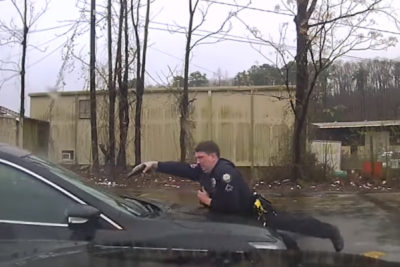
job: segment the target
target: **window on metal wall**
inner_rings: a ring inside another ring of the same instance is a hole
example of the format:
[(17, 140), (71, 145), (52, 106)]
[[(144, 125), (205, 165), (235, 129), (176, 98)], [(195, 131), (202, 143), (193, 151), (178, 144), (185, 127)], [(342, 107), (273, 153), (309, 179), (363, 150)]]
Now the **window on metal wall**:
[(90, 100), (86, 99), (84, 100), (79, 100), (79, 119), (90, 119)]

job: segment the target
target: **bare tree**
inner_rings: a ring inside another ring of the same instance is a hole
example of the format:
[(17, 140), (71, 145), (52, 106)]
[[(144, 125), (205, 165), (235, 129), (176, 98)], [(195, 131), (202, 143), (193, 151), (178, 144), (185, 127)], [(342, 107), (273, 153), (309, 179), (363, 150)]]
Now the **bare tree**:
[[(291, 95), (288, 82), (285, 83), (289, 93), (289, 98), (294, 116), (293, 151), (293, 181), (303, 177), (303, 161), (306, 151), (306, 124), (308, 108), (317, 84), (318, 77), (335, 61), (351, 51), (382, 49), (395, 44), (397, 40), (392, 37), (385, 37), (378, 31), (370, 27), (375, 23), (369, 16), (388, 10), (379, 4), (384, 0), (355, 1), (333, 0), (295, 0), (281, 3), (293, 14), (296, 31), (296, 53), (294, 57), (296, 70), (296, 82), (295, 97)], [(256, 37), (275, 49), (278, 60), (283, 66), (287, 66), (286, 57), (292, 54), (285, 43), (285, 34), (281, 34), (280, 43), (275, 43), (270, 40), (262, 38), (260, 32), (249, 26), (247, 27)], [(396, 17), (387, 13), (387, 16), (396, 21)]]
[(114, 176), (115, 162), (115, 122), (114, 124), (116, 94), (115, 85), (113, 77), (113, 66), (112, 61), (113, 63), (112, 48), (112, 0), (108, 0), (107, 5), (107, 36), (108, 44), (107, 42), (108, 58), (108, 80), (107, 84), (109, 93), (109, 101), (108, 124), (108, 148), (106, 156), (106, 164), (108, 164), (112, 176)]
[[(339, 61), (335, 62), (327, 71), (329, 77), (328, 81), (329, 94), (326, 95), (326, 102), (313, 101), (312, 108), (315, 111), (324, 111), (322, 112), (313, 112), (313, 120), (322, 121), (340, 121), (363, 120), (385, 120), (398, 118), (398, 112), (399, 102), (397, 80), (396, 75), (398, 62), (390, 60), (364, 60), (357, 62), (350, 62), (343, 64)], [(343, 88), (345, 90), (338, 90)]]
[(350, 93), (353, 89), (355, 67), (356, 69), (355, 63), (349, 62), (344, 63), (340, 60), (338, 60), (330, 69), (330, 75), (332, 91), (333, 94), (343, 94)]
[[(189, 64), (190, 54), (193, 47), (191, 43), (192, 35), (194, 30), (193, 27), (193, 23), (194, 15), (198, 5), (199, 0), (195, 1), (194, 6), (191, 0), (189, 0), (189, 21), (188, 28), (186, 36), (186, 41), (184, 66), (183, 89), (180, 104), (180, 148), (181, 156), (180, 158), (183, 163), (186, 160), (188, 132), (189, 103), (189, 95), (188, 91), (189, 83)], [(204, 21), (204, 16), (203, 19), (201, 23), (205, 22)]]
[[(21, 123), (25, 115), (25, 85), (26, 63), (28, 43), (28, 35), (30, 30), (33, 26), (40, 18), (46, 11), (48, 6), (48, 0), (45, 1), (43, 7), (36, 12), (35, 13), (34, 3), (29, 2), (26, 0), (24, 0), (22, 6), (15, 0), (10, 0), (13, 6), (18, 14), (19, 23), (15, 23), (13, 18), (8, 25), (5, 21), (0, 21), (0, 30), (10, 35), (7, 42), (3, 42), (2, 45), (7, 44), (20, 43), (21, 45), (22, 53), (21, 60), (19, 64), (15, 62), (7, 62), (1, 61), (2, 64), (8, 65), (12, 65), (12, 68), (6, 67), (1, 67), (0, 69), (4, 71), (19, 72), (20, 78), (20, 109), (19, 114)], [(22, 32), (20, 31), (21, 27), (16, 24), (22, 24)], [(17, 138), (17, 143), (19, 143), (19, 136)], [(18, 136), (21, 134), (18, 132)]]
[(96, 173), (99, 167), (98, 150), (97, 125), (96, 99), (96, 89), (95, 72), (96, 56), (95, 52), (96, 44), (96, 19), (95, 15), (96, 11), (96, 0), (91, 0), (90, 19), (90, 112), (91, 116), (90, 120), (91, 124), (91, 138), (92, 160), (92, 168)]
[[(190, 57), (193, 50), (196, 46), (203, 44), (211, 44), (222, 41), (225, 34), (229, 32), (231, 28), (230, 19), (239, 12), (243, 8), (238, 8), (233, 12), (229, 12), (229, 13), (216, 30), (208, 32), (206, 35), (201, 35), (197, 39), (193, 39), (197, 31), (199, 31), (206, 21), (209, 11), (214, 2), (209, 1), (203, 6), (199, 8), (200, 0), (189, 0), (189, 19), (187, 28), (183, 28), (186, 32), (186, 40), (184, 65), (183, 87), (179, 104), (180, 114), (180, 159), (182, 162), (186, 161), (189, 146), (188, 142), (189, 138), (189, 103), (191, 102), (189, 99), (189, 79)], [(219, 38), (214, 38), (214, 41), (205, 41), (210, 37), (214, 37), (219, 33)], [(199, 12), (199, 19), (197, 23), (194, 21), (195, 17)]]
[[(295, 117), (293, 144), (294, 148), (293, 155), (293, 179), (296, 180), (303, 177), (302, 168), (302, 160), (306, 151), (306, 139), (305, 129), (308, 109), (311, 97), (316, 86), (318, 77), (336, 60), (351, 51), (360, 50), (372, 50), (383, 49), (396, 43), (396, 39), (392, 37), (385, 38), (378, 32), (370, 28), (371, 20), (366, 19), (372, 15), (381, 12), (385, 12), (384, 7), (380, 7), (382, 0), (360, 1), (338, 1), (324, 0), (320, 1), (314, 0), (296, 0), (297, 8), (296, 15), (294, 20), (296, 27), (297, 40), (296, 57), (296, 92), (294, 113)], [(309, 58), (312, 67), (309, 68)]]
[[(121, 70), (119, 72), (119, 110), (120, 132), (120, 147), (117, 159), (117, 163), (120, 168), (125, 169), (126, 167), (126, 148), (127, 140), (129, 125), (129, 116), (128, 93), (129, 52), (128, 17), (128, 13), (127, 0), (121, 0), (121, 15), (120, 22), (122, 19), (124, 26), (124, 66), (120, 65)], [(123, 70), (123, 76), (121, 76), (122, 68)], [(120, 63), (122, 64), (122, 60)]]
[[(74, 60), (80, 61), (83, 70), (89, 69), (90, 110), (91, 114), (91, 130), (92, 166), (93, 170), (97, 170), (99, 166), (99, 162), (98, 149), (105, 155), (105, 164), (111, 167), (111, 173), (114, 174), (115, 162), (115, 121), (116, 78), (118, 73), (117, 69), (119, 65), (118, 56), (116, 56), (116, 60), (115, 71), (113, 71), (112, 44), (112, 0), (107, 2), (107, 12), (104, 14), (96, 11), (96, 1), (90, 0), (90, 9), (87, 8), (89, 1), (85, 0), (81, 2), (78, 1), (80, 13), (80, 18), (74, 22), (69, 30), (64, 33), (65, 35), (72, 30), (72, 34), (66, 43), (65, 48), (67, 49), (63, 59), (64, 60), (61, 72), (65, 70), (68, 60), (72, 67), (74, 64)], [(107, 145), (98, 143), (98, 134), (102, 132), (98, 123), (97, 113), (98, 107), (96, 88), (104, 88), (105, 86), (109, 91), (109, 112), (105, 114), (108, 116), (108, 137), (109, 141)], [(107, 48), (110, 53), (108, 59), (108, 76), (105, 70), (97, 67), (95, 54), (96, 46), (96, 30), (102, 29), (101, 25), (105, 20), (107, 24)], [(88, 33), (88, 29), (90, 32), (90, 58), (89, 63), (85, 60), (85, 56), (75, 53), (76, 41), (78, 37)], [(96, 20), (96, 14), (100, 14), (100, 19)], [(87, 21), (90, 21), (90, 27), (87, 27)], [(89, 19), (87, 16), (89, 13)]]
[[(23, 16), (22, 21), (23, 19), (22, 49), (21, 66), (21, 74), (20, 72), (21, 78), (21, 94), (20, 113), (20, 117), (23, 118), (25, 114), (24, 100), (25, 96), (25, 68), (26, 58), (27, 38), (28, 33), (27, 16), (27, 0), (24, 0), (24, 5)], [(12, 1), (13, 3), (16, 7), (17, 8), (14, 1)]]
[(122, 66), (122, 37), (124, 25), (124, 14), (125, 10), (124, 4), (126, 4), (126, 0), (120, 0), (119, 24), (118, 29), (117, 46), (116, 57), (115, 62), (114, 83), (118, 83), (119, 110), (118, 112), (120, 120), (119, 123), (120, 138), (118, 154), (117, 159), (117, 165), (119, 169), (125, 169), (126, 165), (126, 144), (123, 137), (121, 141), (121, 133), (125, 133), (124, 126), (124, 121), (120, 119), (123, 117), (124, 110), (123, 105), (126, 101), (123, 100), (124, 94), (120, 91), (123, 90)]
[[(147, 0), (146, 5), (146, 12), (144, 25), (143, 32), (143, 40), (141, 40), (140, 35), (140, 29), (139, 20), (141, 4), (140, 0), (137, 1), (135, 9), (134, 7), (133, 0), (131, 0), (131, 17), (135, 36), (136, 44), (136, 94), (135, 117), (135, 137), (134, 141), (135, 151), (135, 164), (139, 164), (141, 161), (141, 122), (142, 106), (145, 80), (146, 60), (147, 53), (148, 33), (150, 17), (150, 9), (151, 1)], [(136, 10), (136, 19), (134, 14)]]

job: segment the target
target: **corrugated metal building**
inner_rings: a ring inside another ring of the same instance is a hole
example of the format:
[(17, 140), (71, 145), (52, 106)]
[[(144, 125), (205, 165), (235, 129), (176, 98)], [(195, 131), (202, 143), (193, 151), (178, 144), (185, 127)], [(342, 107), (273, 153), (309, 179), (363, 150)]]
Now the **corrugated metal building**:
[[(190, 88), (191, 110), (191, 129), (192, 143), (209, 139), (215, 140), (220, 146), (222, 156), (231, 159), (239, 166), (264, 166), (279, 165), (283, 157), (287, 155), (291, 138), (291, 128), (294, 120), (287, 97), (287, 92), (275, 87), (219, 87), (217, 88)], [(43, 93), (31, 94), (31, 117), (50, 122), (49, 156), (52, 160), (83, 164), (91, 164), (89, 92), (85, 91), (77, 92)], [(146, 89), (143, 101), (142, 136), (142, 160), (179, 160), (179, 129), (178, 91), (173, 89), (153, 88)], [(97, 91), (98, 126), (99, 144), (107, 145), (108, 109), (108, 95), (106, 91)], [(135, 106), (133, 92), (130, 92), (130, 121), (128, 137), (127, 159), (129, 164), (134, 164), (134, 114)], [(118, 128), (118, 117), (116, 112), (116, 128)], [(118, 129), (116, 129), (116, 139), (118, 143)], [(102, 162), (104, 156), (99, 151)]]
[(1, 106), (0, 107), (0, 142), (18, 146), (31, 151), (35, 153), (40, 155), (47, 156), (48, 146), (48, 141), (49, 123), (46, 121), (42, 121), (26, 117), (22, 121), (23, 127), (21, 123), (18, 113)]
[(0, 141), (1, 143), (5, 143), (13, 145), (17, 145), (18, 123), (19, 114), (16, 112), (7, 108), (0, 106)]

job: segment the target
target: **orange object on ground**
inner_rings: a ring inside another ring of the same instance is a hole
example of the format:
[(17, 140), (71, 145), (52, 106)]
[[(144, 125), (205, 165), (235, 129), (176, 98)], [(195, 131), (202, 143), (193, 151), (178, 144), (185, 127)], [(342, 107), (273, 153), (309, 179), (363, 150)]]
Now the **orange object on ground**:
[(371, 162), (367, 161), (369, 162), (364, 162), (363, 168), (363, 172), (366, 174), (372, 175), (376, 177), (381, 178), (383, 177), (383, 167), (382, 162), (374, 162), (373, 169)]

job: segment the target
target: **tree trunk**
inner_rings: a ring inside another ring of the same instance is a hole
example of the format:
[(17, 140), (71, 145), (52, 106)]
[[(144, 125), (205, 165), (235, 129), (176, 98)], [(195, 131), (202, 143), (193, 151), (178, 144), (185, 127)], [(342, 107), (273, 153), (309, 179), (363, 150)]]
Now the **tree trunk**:
[(125, 44), (124, 71), (123, 80), (122, 84), (121, 91), (122, 110), (120, 119), (123, 123), (123, 127), (121, 129), (120, 137), (121, 143), (125, 144), (124, 148), (124, 152), (121, 156), (120, 161), (121, 165), (126, 168), (126, 150), (127, 140), (129, 125), (129, 116), (128, 111), (129, 113), (128, 98), (128, 82), (129, 60), (129, 37), (128, 33), (127, 6), (127, 0), (124, 0), (124, 24), (125, 22), (124, 37)]
[[(134, 141), (135, 153), (135, 165), (140, 164), (141, 160), (141, 122), (142, 100), (143, 93), (144, 88), (141, 75), (141, 46), (139, 34), (138, 29), (138, 23), (135, 23), (133, 12), (133, 0), (131, 0), (131, 6), (132, 22), (134, 27), (136, 43), (136, 53), (137, 57), (136, 62), (136, 92), (135, 115), (135, 137)], [(137, 16), (139, 17), (139, 12), (137, 12)]]
[(180, 158), (181, 162), (185, 162), (187, 154), (188, 134), (189, 107), (189, 99), (188, 95), (189, 85), (189, 64), (191, 48), (191, 41), (193, 29), (193, 21), (195, 9), (194, 11), (192, 7), (192, 2), (193, 1), (189, 0), (189, 25), (187, 34), (186, 39), (184, 70), (183, 88), (180, 105), (180, 110), (181, 114), (180, 119), (180, 151), (181, 153)]
[[(133, 15), (133, 0), (131, 2), (132, 21), (134, 29), (136, 41), (137, 56), (136, 83), (136, 96), (135, 119), (135, 138), (134, 142), (135, 148), (135, 165), (141, 163), (141, 124), (142, 110), (142, 106), (144, 91), (146, 63), (148, 32), (149, 25), (150, 5), (151, 1), (147, 0), (147, 5), (145, 21), (144, 30), (143, 46), (141, 46), (139, 35), (138, 26), (138, 21), (136, 24)], [(137, 12), (137, 20), (139, 17), (139, 12)], [(140, 1), (138, 7), (138, 9), (140, 5)], [(140, 51), (142, 47), (143, 51)]]
[(97, 172), (99, 167), (98, 152), (97, 127), (97, 122), (96, 101), (95, 66), (95, 34), (96, 20), (95, 16), (96, 8), (96, 0), (91, 0), (91, 19), (90, 42), (90, 102), (91, 124), (91, 137), (92, 159), (92, 167), (95, 172)]
[(305, 125), (306, 113), (305, 101), (309, 86), (309, 74), (307, 54), (308, 50), (308, 25), (307, 8), (308, 0), (299, 0), (297, 3), (297, 14), (295, 19), (297, 38), (296, 65), (296, 90), (295, 116), (293, 142), (293, 175), (292, 179), (295, 181), (302, 178), (302, 174), (303, 156), (306, 151)]
[(20, 119), (23, 119), (25, 114), (25, 103), (24, 105), (25, 97), (25, 68), (26, 60), (27, 40), (28, 29), (27, 24), (27, 0), (24, 0), (24, 8), (23, 29), (23, 33), (22, 48), (21, 69), (20, 76), (21, 74), (21, 81), (20, 110)]
[(123, 81), (122, 74), (122, 34), (125, 16), (124, 16), (126, 0), (120, 0), (120, 8), (119, 29), (117, 53), (117, 75), (119, 91), (119, 121), (120, 125), (119, 130), (120, 141), (119, 146), (119, 150), (117, 158), (117, 164), (119, 169), (126, 170), (126, 141), (125, 134), (126, 130), (125, 111), (125, 106), (127, 102), (125, 88)]
[(115, 85), (113, 81), (113, 77), (112, 54), (112, 30), (111, 32), (112, 27), (111, 22), (112, 24), (112, 4), (111, 0), (108, 0), (107, 13), (107, 20), (108, 50), (108, 79), (109, 101), (109, 110), (108, 119), (109, 123), (108, 128), (108, 137), (109, 141), (106, 162), (110, 170), (111, 175), (114, 179), (115, 171), (115, 124), (114, 120), (115, 112), (115, 100), (116, 98)]
[[(139, 93), (144, 91), (143, 89), (143, 85), (140, 85), (140, 89), (139, 87), (137, 87), (136, 92), (136, 96), (135, 117), (135, 137), (134, 141), (135, 151), (135, 165), (137, 165), (141, 163), (141, 115), (142, 111), (143, 93)], [(142, 83), (141, 79), (137, 79), (137, 83)]]
[(28, 29), (27, 22), (27, 0), (25, 0), (24, 3), (23, 27), (23, 31), (22, 48), (21, 69), (20, 74), (21, 81), (20, 96), (20, 105), (19, 122), (17, 126), (16, 133), (16, 145), (22, 147), (23, 145), (23, 121), (25, 113), (25, 102), (24, 104), (25, 98), (25, 66), (26, 60), (27, 40)]

